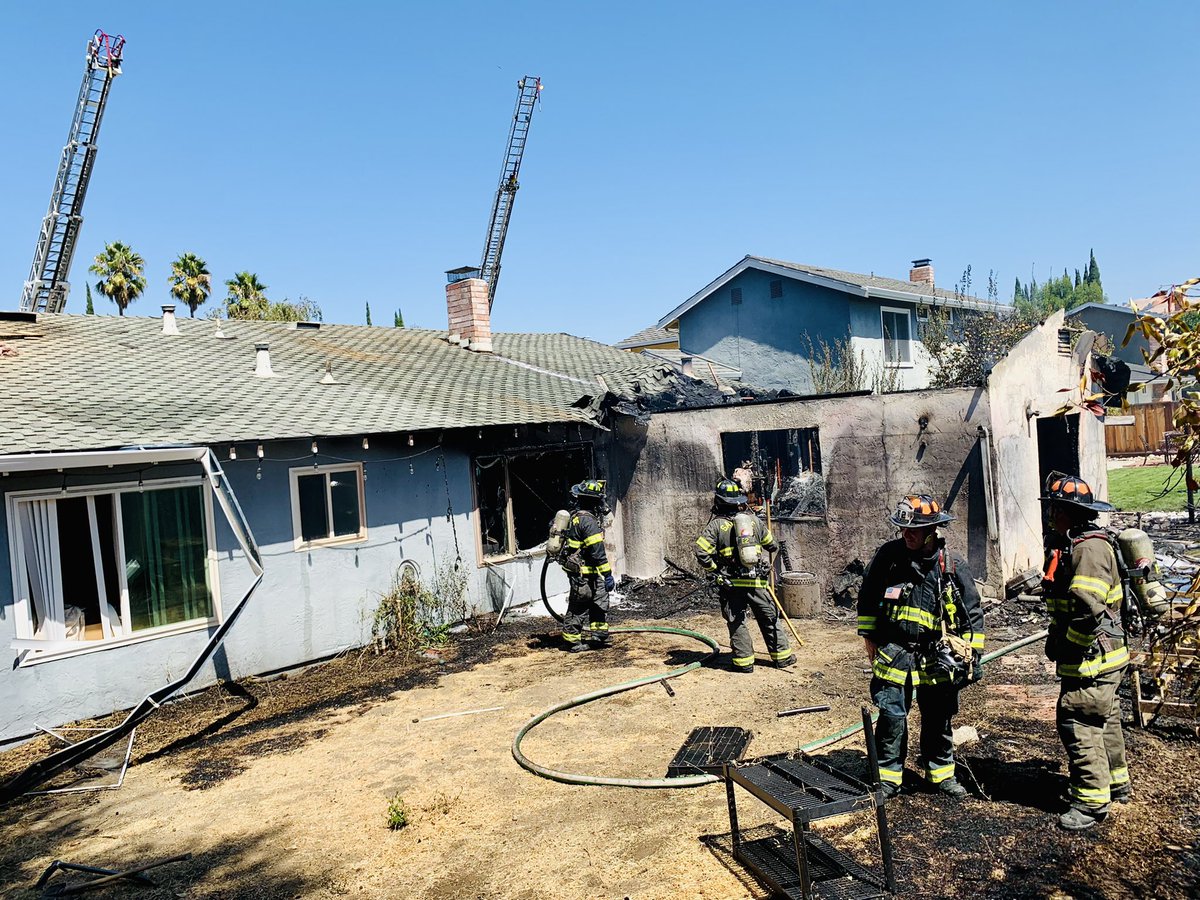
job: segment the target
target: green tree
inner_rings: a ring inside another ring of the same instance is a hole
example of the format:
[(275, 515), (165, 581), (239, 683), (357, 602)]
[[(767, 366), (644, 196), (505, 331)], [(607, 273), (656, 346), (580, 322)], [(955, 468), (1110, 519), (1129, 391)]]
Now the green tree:
[(371, 326), (372, 325), (370, 308), (369, 303), (370, 302), (366, 302), (366, 326)]
[(1014, 305), (1024, 298), (1023, 287), (1019, 278), (1016, 276), (1012, 301)]
[(1081, 275), (1080, 271), (1077, 267), (1075, 270), (1074, 283), (1074, 287), (1076, 290), (1080, 288), (1081, 282)]
[(1089, 250), (1089, 256), (1090, 256), (1087, 273), (1085, 280), (1089, 283), (1099, 286), (1101, 283), (1099, 267), (1094, 254), (1094, 250)]
[(143, 258), (128, 246), (120, 242), (113, 242), (105, 245), (105, 251), (94, 258), (94, 262), (88, 270), (101, 278), (95, 285), (99, 292), (117, 304), (120, 316), (124, 316), (126, 307), (145, 291), (146, 283), (143, 273), (145, 265)]
[(95, 313), (90, 283), (85, 282), (86, 294), (86, 305), (85, 314), (90, 315), (94, 315)]
[(397, 309), (394, 315), (394, 326), (398, 328), (404, 328), (405, 325), (401, 309)]
[(211, 293), (211, 277), (204, 260), (191, 253), (183, 253), (172, 264), (172, 270), (168, 280), (172, 297), (188, 306), (191, 317), (195, 317), (196, 309), (208, 299)]
[(231, 319), (261, 320), (265, 318), (265, 311), (269, 304), (266, 294), (267, 286), (259, 281), (257, 274), (243, 270), (225, 282), (228, 292), (225, 302), (227, 316)]

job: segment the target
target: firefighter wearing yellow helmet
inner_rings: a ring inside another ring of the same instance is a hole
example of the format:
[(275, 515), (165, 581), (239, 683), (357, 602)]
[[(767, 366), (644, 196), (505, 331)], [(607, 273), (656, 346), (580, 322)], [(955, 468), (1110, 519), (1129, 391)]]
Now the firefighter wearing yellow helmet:
[(921, 712), (919, 763), (928, 790), (959, 799), (967, 794), (956, 778), (952, 738), (952, 717), (958, 712), (960, 688), (981, 676), (980, 656), (984, 643), (984, 624), (979, 595), (965, 561), (948, 554), (936, 528), (953, 520), (930, 495), (918, 494), (902, 498), (888, 521), (901, 531), (901, 537), (880, 547), (866, 571), (858, 601), (858, 628), (872, 666), (871, 696), (880, 713), (875, 732), (883, 792), (887, 798), (901, 792), (908, 742), (907, 715), (915, 698)]
[(1090, 486), (1079, 477), (1051, 473), (1042, 496), (1051, 529), (1043, 585), (1051, 620), (1045, 653), (1055, 664), (1061, 683), (1056, 715), (1058, 732), (1067, 753), (1069, 774), (1068, 809), (1059, 819), (1060, 826), (1073, 832), (1088, 829), (1105, 819), (1111, 802), (1126, 802), (1131, 792), (1117, 690), (1130, 659), (1120, 618), (1120, 609), (1125, 593), (1118, 559), (1106, 532), (1095, 521), (1097, 514), (1115, 509), (1108, 503), (1096, 500)]

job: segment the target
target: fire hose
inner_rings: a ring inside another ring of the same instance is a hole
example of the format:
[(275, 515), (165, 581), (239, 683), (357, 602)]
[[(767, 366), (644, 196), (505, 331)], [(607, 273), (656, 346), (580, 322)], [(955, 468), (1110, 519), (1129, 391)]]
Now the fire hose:
[[(625, 778), (587, 775), (560, 771), (532, 762), (521, 750), (521, 742), (537, 725), (559, 712), (644, 685), (683, 675), (700, 667), (720, 649), (718, 643), (709, 636), (688, 629), (659, 626), (619, 626), (609, 630), (614, 633), (654, 633), (675, 634), (701, 641), (711, 649), (704, 658), (664, 673), (646, 676), (595, 690), (561, 702), (535, 716), (522, 726), (513, 738), (512, 754), (518, 764), (534, 774), (555, 781), (569, 784), (625, 787), (649, 789), (697, 787), (721, 781), (719, 776), (707, 774), (658, 778)], [(811, 753), (850, 737), (863, 730), (863, 722), (854, 725), (799, 747), (800, 752)], [(981, 664), (986, 664), (1044, 638), (1048, 631), (1042, 630), (981, 656)], [(872, 722), (878, 716), (873, 713)]]

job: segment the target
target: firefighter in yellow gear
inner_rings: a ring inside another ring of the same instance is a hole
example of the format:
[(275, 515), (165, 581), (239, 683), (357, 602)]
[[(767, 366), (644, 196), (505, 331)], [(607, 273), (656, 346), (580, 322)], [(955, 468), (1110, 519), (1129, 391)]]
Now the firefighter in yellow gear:
[(883, 795), (890, 798), (901, 791), (908, 748), (907, 716), (915, 700), (921, 711), (919, 764), (929, 790), (957, 799), (968, 793), (956, 779), (951, 720), (958, 711), (960, 689), (981, 677), (980, 656), (985, 643), (984, 622), (979, 595), (965, 561), (949, 554), (936, 528), (954, 519), (929, 495), (917, 494), (902, 499), (888, 520), (902, 532), (900, 538), (881, 545), (866, 571), (858, 600), (858, 625), (872, 669), (871, 698), (880, 711), (875, 733)]
[(1056, 717), (1058, 733), (1067, 753), (1069, 774), (1068, 809), (1059, 819), (1060, 826), (1073, 832), (1088, 829), (1105, 819), (1111, 802), (1126, 802), (1131, 792), (1117, 691), (1130, 660), (1119, 615), (1125, 591), (1116, 552), (1106, 532), (1094, 521), (1099, 513), (1115, 509), (1108, 503), (1096, 500), (1089, 485), (1079, 477), (1051, 473), (1042, 498), (1051, 529), (1043, 585), (1051, 621), (1046, 646), (1047, 657), (1055, 662), (1061, 685)]
[(574, 506), (565, 535), (565, 549), (567, 557), (575, 562), (563, 566), (567, 569), (570, 588), (567, 611), (563, 621), (561, 634), (570, 652), (608, 648), (611, 642), (608, 619), (609, 594), (616, 588), (611, 565), (607, 560), (602, 522), (606, 505), (603, 481), (590, 479), (571, 487)]
[(729, 630), (733, 672), (750, 673), (754, 671), (755, 655), (747, 620), (748, 615), (753, 615), (764, 638), (772, 664), (780, 668), (794, 664), (796, 660), (780, 622), (778, 612), (770, 594), (769, 561), (765, 559), (751, 567), (746, 566), (741, 544), (770, 554), (778, 551), (779, 545), (761, 520), (748, 510), (746, 493), (736, 482), (723, 478), (714, 489), (713, 517), (696, 540), (695, 554), (699, 564), (717, 586), (722, 614)]

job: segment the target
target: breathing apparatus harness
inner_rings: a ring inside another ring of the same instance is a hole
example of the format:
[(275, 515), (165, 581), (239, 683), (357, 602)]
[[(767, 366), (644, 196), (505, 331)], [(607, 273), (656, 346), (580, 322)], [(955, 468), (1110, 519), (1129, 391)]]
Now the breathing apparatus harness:
[[(922, 668), (945, 674), (953, 684), (967, 683), (975, 679), (975, 653), (969, 641), (957, 634), (957, 621), (962, 602), (962, 593), (955, 580), (956, 566), (953, 559), (947, 567), (945, 547), (939, 547), (934, 565), (937, 575), (937, 611), (935, 616), (939, 630), (922, 629), (917, 639), (907, 647), (917, 658)], [(895, 621), (892, 611), (898, 607), (907, 605), (917, 586), (911, 582), (885, 589), (884, 615)]]

